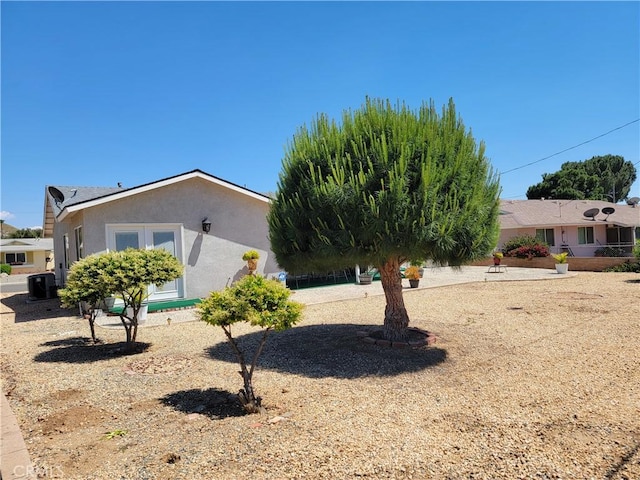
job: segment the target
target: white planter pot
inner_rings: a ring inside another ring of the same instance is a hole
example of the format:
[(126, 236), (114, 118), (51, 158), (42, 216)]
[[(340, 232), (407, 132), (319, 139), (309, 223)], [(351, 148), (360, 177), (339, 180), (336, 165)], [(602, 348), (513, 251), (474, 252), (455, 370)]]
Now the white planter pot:
[[(138, 325), (142, 324), (146, 321), (147, 317), (148, 310), (148, 306), (147, 304), (143, 304), (139, 309), (137, 317)], [(133, 310), (131, 307), (127, 307), (127, 316), (131, 318), (132, 316), (133, 318)]]
[(115, 303), (115, 297), (106, 297), (104, 300), (104, 305), (106, 310), (108, 311), (112, 309), (114, 307)]
[(562, 264), (555, 264), (555, 267), (558, 274), (566, 274), (568, 271), (568, 267), (569, 267), (568, 263), (564, 263)]

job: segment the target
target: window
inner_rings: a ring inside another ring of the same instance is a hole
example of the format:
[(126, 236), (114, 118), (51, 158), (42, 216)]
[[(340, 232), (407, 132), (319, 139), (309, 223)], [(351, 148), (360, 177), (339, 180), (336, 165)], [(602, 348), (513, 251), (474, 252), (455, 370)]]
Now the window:
[[(120, 251), (129, 248), (140, 248), (145, 249), (164, 248), (179, 259), (182, 255), (181, 237), (182, 238), (181, 225), (177, 224), (107, 224), (106, 228), (107, 248), (111, 251)], [(150, 300), (154, 301), (182, 297), (184, 288), (182, 278), (181, 278), (160, 286), (150, 285), (148, 291)]]
[(593, 227), (578, 227), (578, 245), (593, 244), (594, 242), (594, 231)]
[(609, 245), (621, 247), (628, 247), (633, 245), (632, 232), (632, 228), (624, 227), (618, 227), (615, 226), (607, 228), (606, 232), (607, 244)]
[(76, 259), (79, 260), (84, 257), (83, 237), (82, 230), (82, 226), (75, 228), (75, 241), (76, 255)]
[(554, 234), (554, 230), (552, 229), (536, 229), (536, 238), (550, 246), (554, 246), (555, 245)]
[(7, 263), (11, 265), (18, 265), (26, 263), (26, 253), (22, 252), (17, 252), (15, 253), (5, 253), (5, 263)]
[(64, 267), (65, 269), (69, 269), (69, 239), (67, 234), (63, 234), (64, 256)]
[(139, 236), (137, 231), (131, 232), (115, 232), (115, 250), (120, 251), (124, 250), (128, 248), (140, 248), (139, 240)]

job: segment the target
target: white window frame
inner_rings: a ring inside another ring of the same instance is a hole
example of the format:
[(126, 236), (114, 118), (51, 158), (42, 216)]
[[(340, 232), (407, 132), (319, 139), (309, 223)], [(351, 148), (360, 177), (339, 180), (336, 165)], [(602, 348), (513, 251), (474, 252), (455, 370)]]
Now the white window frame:
[(82, 227), (83, 226), (79, 226), (74, 229), (74, 234), (76, 254), (76, 260), (80, 260), (80, 259), (84, 258), (83, 232)]
[(69, 235), (65, 233), (63, 236), (64, 261), (64, 267), (67, 271), (70, 267), (69, 237)]
[[(536, 237), (546, 243), (550, 246), (555, 246), (555, 232), (553, 228), (537, 228), (536, 231)], [(553, 237), (553, 241), (551, 242), (548, 241), (548, 232), (551, 232), (551, 236)], [(539, 231), (540, 233), (542, 235), (539, 235)]]
[[(165, 224), (160, 223), (156, 224), (109, 224), (105, 225), (107, 251), (116, 251), (116, 233), (138, 233), (139, 248), (153, 249), (153, 233), (159, 231), (170, 231), (174, 232), (174, 237), (176, 254), (176, 258), (184, 265), (183, 238), (184, 232), (182, 224)], [(154, 285), (150, 286), (150, 300), (156, 300), (180, 298), (184, 297), (185, 287), (184, 273), (181, 278), (176, 281), (177, 285), (177, 289), (173, 292), (157, 292)]]
[[(578, 227), (578, 245), (591, 245), (595, 244), (595, 234), (594, 227), (589, 226), (587, 227)], [(581, 242), (581, 236), (580, 234), (581, 230), (584, 230), (584, 242)], [(589, 236), (588, 232), (590, 231), (591, 233), (591, 242), (589, 242)]]

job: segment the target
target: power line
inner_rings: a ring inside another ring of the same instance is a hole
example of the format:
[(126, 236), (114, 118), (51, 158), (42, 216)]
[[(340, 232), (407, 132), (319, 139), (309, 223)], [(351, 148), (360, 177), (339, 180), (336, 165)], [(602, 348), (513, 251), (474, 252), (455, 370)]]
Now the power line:
[[(500, 173), (500, 176), (532, 165), (543, 161), (568, 151), (591, 142), (597, 139), (605, 136), (613, 132), (621, 129), (632, 124), (640, 121), (640, 118), (639, 118), (620, 126), (613, 129), (607, 132), (597, 136), (578, 144), (548, 156), (540, 159), (506, 171)], [(640, 162), (637, 162), (636, 165)]]

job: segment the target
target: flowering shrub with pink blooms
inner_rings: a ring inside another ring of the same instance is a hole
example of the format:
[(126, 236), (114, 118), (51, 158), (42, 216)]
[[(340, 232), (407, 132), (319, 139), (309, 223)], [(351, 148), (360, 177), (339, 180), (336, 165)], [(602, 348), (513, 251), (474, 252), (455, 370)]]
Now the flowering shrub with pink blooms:
[(503, 246), (503, 251), (505, 252), (505, 256), (530, 259), (534, 257), (546, 257), (551, 254), (547, 245), (539, 240), (535, 237), (528, 235), (523, 235), (509, 239)]
[(534, 245), (528, 245), (522, 246), (507, 252), (507, 256), (530, 259), (534, 257), (547, 257), (550, 253), (548, 247), (544, 245), (540, 244)]

